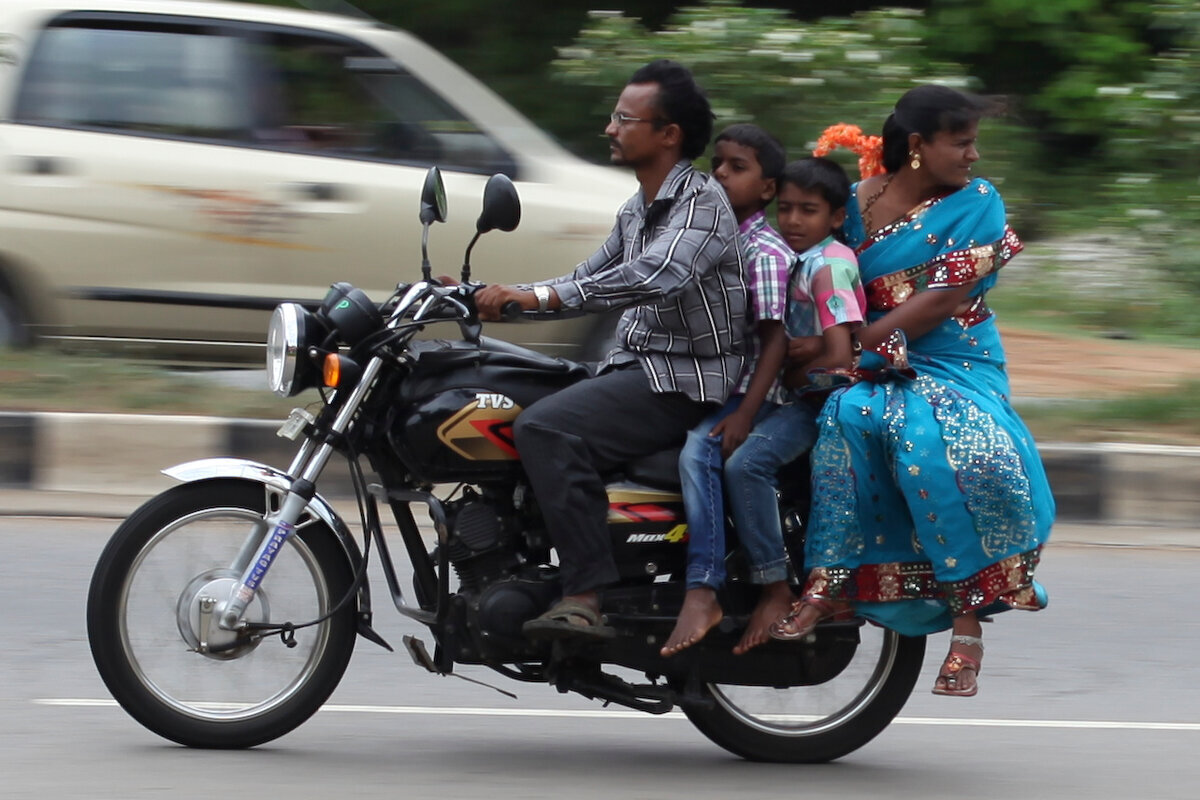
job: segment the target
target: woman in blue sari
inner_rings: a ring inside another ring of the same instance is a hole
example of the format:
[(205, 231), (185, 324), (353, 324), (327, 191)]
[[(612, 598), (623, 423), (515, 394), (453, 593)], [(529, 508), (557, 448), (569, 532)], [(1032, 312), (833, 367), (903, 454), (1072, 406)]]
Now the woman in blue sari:
[(904, 635), (919, 635), (952, 628), (950, 650), (933, 688), (936, 694), (974, 696), (983, 652), (980, 619), (1010, 608), (1037, 610), (1046, 604), (1046, 595), (1032, 577), (1054, 517), (1054, 501), (1032, 437), (1010, 405), (1004, 353), (994, 316), (984, 300), (1000, 269), (1023, 246), (1006, 223), (1004, 204), (992, 184), (970, 175), (979, 120), (984, 110), (981, 102), (946, 87), (929, 85), (905, 93), (883, 126), (883, 174), (861, 181), (851, 194), (844, 231), (858, 258), (869, 307), (867, 323), (857, 334), (864, 352), (851, 384), (830, 394), (819, 421), (819, 438), (813, 452), (813, 500), (805, 556), (809, 573), (800, 601), (771, 629), (775, 638), (794, 639), (808, 635), (820, 619), (852, 612)]

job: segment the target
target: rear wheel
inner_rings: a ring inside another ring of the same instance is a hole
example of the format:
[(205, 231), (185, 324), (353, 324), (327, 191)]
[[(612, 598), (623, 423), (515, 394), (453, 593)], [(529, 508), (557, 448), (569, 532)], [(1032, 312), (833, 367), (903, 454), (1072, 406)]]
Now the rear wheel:
[[(278, 502), (278, 491), (247, 481), (219, 480), (178, 486), (147, 502), (118, 528), (100, 557), (89, 590), (87, 617), (89, 643), (101, 677), (121, 706), (144, 726), (166, 738), (193, 747), (237, 748), (255, 745), (288, 733), (315, 713), (336, 687), (349, 661), (357, 632), (353, 601), (317, 625), (294, 631), (294, 647), (277, 634), (257, 639), (219, 628), (214, 601), (222, 603), (241, 577), (230, 568), (251, 531)], [(243, 618), (249, 622), (305, 623), (329, 613), (353, 586), (352, 567), (331, 529), (314, 517), (303, 517), (279, 553)]]
[(832, 679), (818, 685), (781, 688), (709, 684), (702, 690), (711, 703), (684, 708), (686, 716), (702, 733), (718, 745), (750, 761), (808, 763), (834, 760), (863, 746), (882, 731), (900, 711), (912, 691), (922, 665), (925, 648), (925, 637), (903, 637), (893, 632), (871, 626), (861, 628), (861, 640), (848, 664)]

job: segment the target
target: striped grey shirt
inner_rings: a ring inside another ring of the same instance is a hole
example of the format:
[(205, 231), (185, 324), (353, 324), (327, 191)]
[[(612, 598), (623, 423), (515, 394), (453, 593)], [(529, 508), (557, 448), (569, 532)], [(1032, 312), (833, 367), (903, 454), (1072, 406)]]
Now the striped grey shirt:
[(617, 327), (617, 346), (600, 366), (640, 361), (655, 392), (681, 392), (700, 402), (724, 402), (742, 371), (748, 326), (747, 287), (736, 218), (720, 185), (711, 177), (695, 170), (687, 160), (674, 165), (654, 200), (646, 207), (640, 190), (619, 210), (614, 228), (603, 246), (569, 275), (541, 282), (554, 288), (564, 308), (597, 311), (626, 308)]

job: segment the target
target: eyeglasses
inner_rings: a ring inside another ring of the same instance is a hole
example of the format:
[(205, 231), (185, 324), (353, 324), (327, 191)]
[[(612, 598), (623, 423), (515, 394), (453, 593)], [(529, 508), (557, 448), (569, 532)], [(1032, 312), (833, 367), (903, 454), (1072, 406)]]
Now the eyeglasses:
[(660, 120), (654, 119), (649, 119), (636, 117), (625, 114), (621, 112), (614, 112), (610, 114), (610, 121), (620, 127), (630, 123), (639, 122), (656, 123)]

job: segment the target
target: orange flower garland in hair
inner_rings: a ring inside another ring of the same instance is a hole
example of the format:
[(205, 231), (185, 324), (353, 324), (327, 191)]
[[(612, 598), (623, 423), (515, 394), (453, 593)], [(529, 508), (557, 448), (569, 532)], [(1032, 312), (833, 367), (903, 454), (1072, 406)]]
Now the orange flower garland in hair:
[(827, 127), (821, 135), (813, 152), (814, 156), (825, 156), (839, 146), (858, 154), (858, 164), (861, 180), (884, 172), (882, 161), (882, 137), (864, 135), (860, 127), (852, 124), (840, 123)]

